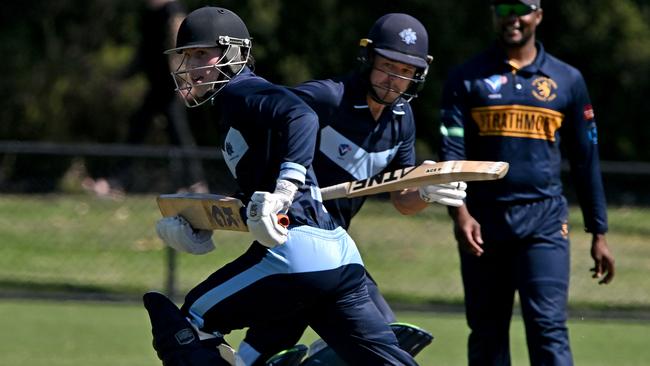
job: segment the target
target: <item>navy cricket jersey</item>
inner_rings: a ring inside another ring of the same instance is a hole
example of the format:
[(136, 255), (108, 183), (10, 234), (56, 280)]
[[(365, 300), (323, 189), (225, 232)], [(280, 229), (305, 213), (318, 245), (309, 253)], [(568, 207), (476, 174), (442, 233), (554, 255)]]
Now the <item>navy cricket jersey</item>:
[(584, 79), (578, 70), (545, 52), (541, 43), (537, 43), (537, 56), (533, 63), (520, 69), (508, 62), (505, 52), (496, 44), (453, 71), (447, 81), (443, 94), (440, 156), (442, 160), (492, 160), (510, 162), (510, 170), (503, 180), (488, 182), (472, 182), (468, 189), (468, 201), (487, 205), (496, 203), (527, 202), (562, 195), (560, 141), (569, 161), (587, 231), (594, 233), (603, 233), (607, 231), (606, 205), (599, 163), (596, 122)]
[[(309, 81), (291, 89), (310, 105), (318, 115), (320, 126), (318, 146), (313, 165), (321, 187), (325, 187), (343, 182), (369, 178), (379, 173), (415, 165), (415, 126), (411, 106), (403, 98), (384, 109), (378, 121), (374, 120), (369, 110), (366, 98), (368, 85), (365, 76), (355, 72), (342, 77), (324, 80)], [(359, 211), (365, 200), (365, 196), (351, 199), (337, 199), (324, 202), (327, 210), (342, 227), (348, 228), (352, 217)]]
[(326, 229), (333, 229), (337, 226), (323, 208), (317, 182), (311, 166), (317, 138), (318, 122), (314, 111), (299, 98), (284, 87), (274, 85), (245, 68), (239, 75), (232, 79), (218, 95), (216, 101), (221, 102), (222, 120), (228, 129), (223, 146), (224, 159), (239, 186), (243, 199), (248, 200), (255, 191), (274, 192), (277, 179), (286, 179), (296, 182), (301, 186), (288, 213), (292, 226), (305, 225)]

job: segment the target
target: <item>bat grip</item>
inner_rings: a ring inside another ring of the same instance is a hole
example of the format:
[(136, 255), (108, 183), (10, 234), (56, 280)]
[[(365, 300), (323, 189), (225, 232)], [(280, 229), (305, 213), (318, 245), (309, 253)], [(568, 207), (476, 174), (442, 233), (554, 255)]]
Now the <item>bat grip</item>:
[[(282, 226), (286, 228), (289, 226), (290, 222), (288, 215), (282, 213), (278, 213), (277, 216), (278, 221), (276, 222)], [(243, 219), (245, 223), (246, 221), (246, 207), (241, 207), (240, 210), (240, 217), (244, 218)]]
[(321, 196), (323, 201), (328, 200), (346, 197), (350, 185), (349, 181), (344, 183), (342, 183), (327, 187), (321, 187), (320, 190)]
[(279, 213), (277, 215), (278, 220), (278, 224), (286, 228), (289, 226), (290, 222), (288, 215)]

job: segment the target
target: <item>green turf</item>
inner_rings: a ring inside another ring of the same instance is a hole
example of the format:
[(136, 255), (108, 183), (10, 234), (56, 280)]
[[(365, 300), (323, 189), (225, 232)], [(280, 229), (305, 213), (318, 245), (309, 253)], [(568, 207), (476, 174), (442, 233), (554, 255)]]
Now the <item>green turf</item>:
[[(142, 306), (131, 304), (106, 304), (70, 302), (12, 301), (4, 300), (0, 302), (0, 317), (2, 324), (0, 335), (0, 365), (27, 366), (147, 366), (160, 365), (150, 345), (151, 340), (147, 315)], [(647, 334), (650, 330), (650, 322), (607, 321), (592, 319), (573, 319), (569, 323), (576, 365), (604, 366), (615, 365), (622, 366), (647, 365), (650, 358), (650, 349), (647, 345)], [(421, 365), (465, 365), (466, 329), (463, 316), (456, 314), (420, 313), (406, 312), (397, 314), (400, 320), (419, 325), (433, 333), (436, 340), (416, 358)], [(521, 321), (516, 316), (511, 329), (513, 365), (528, 365)], [(236, 331), (227, 338), (235, 346), (242, 337), (242, 331)], [(310, 330), (302, 340), (307, 345), (316, 337)]]
[[(159, 216), (153, 195), (129, 196), (123, 201), (115, 201), (80, 194), (70, 195), (0, 195), (0, 284), (0, 289), (41, 291), (46, 290), (66, 291), (124, 293), (136, 296), (149, 289), (163, 290), (165, 285), (165, 249), (155, 234), (154, 225)], [(366, 264), (388, 298), (394, 301), (460, 303), (462, 295), (456, 246), (451, 234), (451, 225), (444, 207), (435, 204), (413, 217), (400, 216), (387, 202), (372, 199), (352, 222), (351, 234), (358, 244)], [(610, 286), (599, 286), (590, 277), (589, 236), (582, 231), (581, 215), (576, 208), (571, 207), (572, 271), (570, 301), (573, 306), (650, 308), (650, 281), (646, 280), (650, 265), (650, 248), (647, 244), (650, 234), (650, 210), (641, 208), (609, 208), (610, 230), (608, 239), (617, 261), (617, 277)], [(204, 256), (178, 255), (177, 284), (181, 294), (212, 272), (244, 251), (251, 239), (248, 233), (216, 232), (214, 237), (218, 250)]]
[[(81, 195), (0, 195), (0, 294), (18, 291), (33, 294), (59, 292), (126, 294), (135, 298), (148, 289), (163, 289), (165, 285), (165, 249), (152, 228), (159, 216), (153, 196), (129, 196), (125, 201), (114, 201)], [(650, 282), (646, 279), (650, 266), (650, 225), (650, 209), (619, 207), (609, 209), (610, 225), (609, 242), (617, 261), (617, 279), (609, 286), (598, 286), (590, 277), (589, 236), (582, 232), (581, 214), (573, 206), (571, 210), (572, 268), (570, 298), (572, 319), (569, 324), (577, 365), (645, 365), (650, 357), (647, 341), (648, 323), (605, 321), (581, 316), (585, 308), (599, 308), (606, 314), (615, 309), (650, 309)], [(148, 322), (144, 309), (131, 305), (0, 301), (0, 365), (90, 365), (157, 365), (150, 343)], [(405, 303), (462, 303), (462, 294), (455, 243), (451, 235), (450, 222), (443, 207), (434, 205), (414, 217), (401, 217), (386, 201), (370, 200), (352, 223), (351, 234), (358, 244), (367, 266), (390, 301)], [(467, 330), (460, 315), (401, 313), (400, 320), (412, 322), (432, 331), (437, 340), (418, 357), (421, 365), (463, 365)], [(247, 233), (216, 232), (214, 236), (218, 250), (205, 256), (179, 255), (176, 271), (179, 293), (186, 291), (206, 276), (244, 251), (251, 238)], [(512, 333), (514, 365), (528, 365), (521, 322), (515, 317)], [(242, 333), (236, 333), (231, 340), (236, 344)], [(314, 338), (313, 333), (307, 333), (306, 344)]]

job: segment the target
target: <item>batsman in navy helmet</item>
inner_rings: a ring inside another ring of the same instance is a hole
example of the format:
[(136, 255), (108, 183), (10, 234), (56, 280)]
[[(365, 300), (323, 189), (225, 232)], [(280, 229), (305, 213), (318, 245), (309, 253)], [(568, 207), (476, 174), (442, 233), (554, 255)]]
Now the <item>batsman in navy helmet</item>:
[[(428, 36), (425, 27), (413, 16), (402, 13), (392, 13), (381, 16), (372, 26), (366, 37), (360, 41), (360, 67), (345, 75), (322, 80), (307, 81), (291, 89), (299, 96), (319, 115), (319, 140), (313, 165), (321, 187), (359, 179), (365, 179), (381, 173), (415, 165), (415, 124), (413, 112), (409, 103), (423, 86), (432, 57), (428, 55)], [(306, 326), (307, 317), (297, 312), (294, 317), (285, 321), (249, 329), (243, 344), (250, 353), (261, 354), (260, 359), (265, 359), (274, 353), (291, 346), (299, 340)], [(443, 185), (432, 185), (391, 193), (391, 201), (401, 214), (414, 214), (427, 207), (430, 202), (460, 206), (463, 202), (465, 182)], [(369, 295), (387, 323), (393, 323), (392, 328), (403, 350), (415, 355), (432, 341), (432, 336), (425, 330), (406, 324), (395, 324), (396, 317), (372, 278), (366, 274), (366, 285)], [(330, 214), (339, 225), (347, 229), (365, 201), (364, 197), (329, 200), (323, 203)], [(343, 365), (334, 351), (322, 342), (316, 342), (310, 349), (310, 354), (304, 365)]]
[[(183, 54), (184, 50), (195, 48), (215, 48), (220, 50), (221, 56), (219, 62), (205, 66), (195, 66), (197, 61), (185, 54), (183, 59), (177, 70), (172, 73), (176, 86), (176, 90), (183, 98), (188, 107), (196, 107), (212, 99), (232, 78), (240, 73), (246, 65), (252, 66), (253, 60), (251, 56), (252, 39), (245, 24), (235, 13), (223, 8), (205, 7), (196, 10), (188, 15), (179, 28), (176, 47), (165, 52)], [(209, 82), (205, 82), (200, 74), (214, 73), (217, 77), (212, 78)]]
[[(242, 255), (217, 270), (187, 293), (180, 309), (162, 295), (153, 293), (145, 295), (144, 302), (150, 316), (156, 352), (166, 366), (202, 366), (223, 364), (252, 365), (258, 357), (243, 346), (236, 355), (224, 353), (224, 335), (235, 329), (259, 326), (278, 320), (291, 319), (299, 312), (305, 315), (307, 322), (349, 365), (417, 365), (412, 357), (400, 347), (396, 337), (368, 295), (363, 262), (356, 245), (344, 229), (325, 210), (312, 164), (318, 134), (318, 115), (289, 89), (271, 83), (255, 74), (250, 67), (251, 38), (243, 21), (228, 9), (207, 6), (190, 13), (179, 29), (176, 47), (168, 51), (183, 53), (184, 61), (173, 75), (177, 90), (189, 107), (202, 105), (218, 107), (226, 131), (222, 152), (224, 159), (239, 188), (238, 196), (246, 203), (247, 227), (254, 241)], [(183, 217), (161, 218), (156, 225), (157, 234), (165, 244), (179, 251), (195, 254), (204, 254), (216, 249), (212, 231), (194, 229)], [(287, 214), (290, 223), (286, 228), (278, 222), (277, 214)]]
[[(414, 98), (424, 85), (429, 66), (433, 59), (428, 53), (428, 34), (422, 23), (408, 14), (392, 13), (380, 17), (374, 24), (370, 30), (367, 38), (361, 39), (359, 60), (369, 76), (369, 93), (376, 102), (389, 105), (395, 103), (401, 96), (409, 101)], [(388, 67), (381, 61), (388, 60), (403, 64), (403, 68)], [(388, 82), (392, 77), (394, 82)], [(385, 74), (382, 78), (379, 74)]]

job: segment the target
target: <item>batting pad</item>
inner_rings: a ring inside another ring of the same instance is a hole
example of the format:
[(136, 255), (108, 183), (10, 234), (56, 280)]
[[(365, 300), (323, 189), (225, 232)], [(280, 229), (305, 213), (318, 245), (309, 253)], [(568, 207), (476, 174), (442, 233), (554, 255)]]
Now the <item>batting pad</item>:
[(427, 331), (412, 324), (395, 322), (390, 324), (391, 328), (397, 337), (400, 347), (413, 356), (415, 356), (423, 349), (433, 341), (434, 337)]
[(325, 343), (322, 339), (318, 339), (312, 343), (309, 349), (309, 355), (300, 366), (322, 366), (326, 365), (337, 366), (348, 366), (334, 351), (334, 350)]

